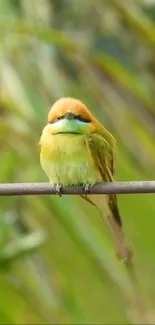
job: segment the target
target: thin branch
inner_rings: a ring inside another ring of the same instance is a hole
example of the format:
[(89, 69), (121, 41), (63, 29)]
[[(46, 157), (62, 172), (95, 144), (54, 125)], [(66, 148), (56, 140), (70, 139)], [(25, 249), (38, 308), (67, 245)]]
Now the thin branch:
[[(95, 185), (91, 188), (89, 194), (107, 194), (111, 193), (122, 194), (148, 193), (155, 193), (155, 181), (133, 181), (131, 182), (116, 182), (106, 183), (102, 182)], [(49, 183), (15, 183), (11, 184), (0, 184), (0, 196), (31, 195), (55, 195), (57, 194), (55, 186)], [(72, 186), (68, 187), (63, 187), (60, 192), (64, 195), (70, 194), (74, 195), (78, 194), (80, 195), (85, 193), (82, 186)]]

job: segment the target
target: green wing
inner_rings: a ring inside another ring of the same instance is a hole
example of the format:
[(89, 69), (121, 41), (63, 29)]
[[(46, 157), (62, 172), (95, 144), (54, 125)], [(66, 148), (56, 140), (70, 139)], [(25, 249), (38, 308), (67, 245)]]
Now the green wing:
[[(91, 154), (96, 166), (98, 169), (101, 175), (104, 182), (110, 182), (114, 181), (113, 177), (115, 172), (116, 158), (116, 144), (115, 140), (110, 133), (106, 132), (103, 131), (103, 132), (99, 134), (97, 133), (93, 133), (87, 136), (86, 140), (86, 144)], [(117, 198), (115, 194), (110, 194), (109, 197), (109, 206), (111, 210), (118, 225), (121, 226), (122, 222), (121, 221), (117, 204)]]
[(109, 132), (105, 133), (104, 132), (99, 134), (97, 133), (93, 133), (87, 136), (86, 140), (86, 144), (93, 158), (97, 168), (98, 168), (103, 179), (103, 181), (112, 181), (115, 172), (116, 158), (116, 143), (114, 138), (108, 133)]

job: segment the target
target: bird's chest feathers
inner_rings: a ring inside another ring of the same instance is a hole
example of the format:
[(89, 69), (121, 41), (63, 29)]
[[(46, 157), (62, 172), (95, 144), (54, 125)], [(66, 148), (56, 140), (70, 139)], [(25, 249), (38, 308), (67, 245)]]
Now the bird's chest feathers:
[(85, 183), (94, 183), (100, 180), (100, 176), (98, 171), (95, 166), (94, 162), (85, 142), (85, 136), (78, 134), (59, 134), (51, 136), (50, 143), (48, 143), (46, 149), (44, 147), (44, 161), (42, 161), (43, 168), (44, 168), (50, 179), (54, 183), (61, 183), (65, 185)]

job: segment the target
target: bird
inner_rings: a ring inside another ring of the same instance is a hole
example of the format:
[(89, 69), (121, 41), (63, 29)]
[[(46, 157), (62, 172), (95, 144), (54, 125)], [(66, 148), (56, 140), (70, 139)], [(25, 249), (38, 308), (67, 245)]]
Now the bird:
[(84, 103), (78, 99), (67, 97), (61, 97), (52, 106), (48, 114), (48, 123), (43, 129), (39, 142), (40, 148), (40, 163), (42, 168), (48, 176), (50, 183), (55, 184), (56, 193), (60, 195), (62, 187), (82, 185), (85, 193), (80, 196), (98, 209), (107, 227), (111, 234), (113, 242), (115, 246), (117, 257), (128, 265), (132, 263), (132, 251), (125, 236), (124, 232), (122, 219), (120, 215), (116, 194), (102, 194), (96, 195), (90, 194), (90, 188), (100, 182), (114, 182), (116, 163), (116, 140), (108, 130), (92, 115), (90, 111)]

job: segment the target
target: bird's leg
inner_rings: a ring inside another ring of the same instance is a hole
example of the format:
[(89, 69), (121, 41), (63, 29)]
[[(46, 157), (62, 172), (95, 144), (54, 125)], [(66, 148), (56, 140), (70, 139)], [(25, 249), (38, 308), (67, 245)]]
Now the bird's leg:
[(62, 185), (58, 183), (56, 184), (54, 184), (54, 186), (56, 194), (60, 196), (61, 198), (62, 196), (62, 191), (61, 193), (62, 187)]
[(89, 194), (90, 192), (90, 190), (92, 186), (92, 184), (87, 183), (89, 184), (85, 184), (84, 183), (83, 188), (85, 194)]

